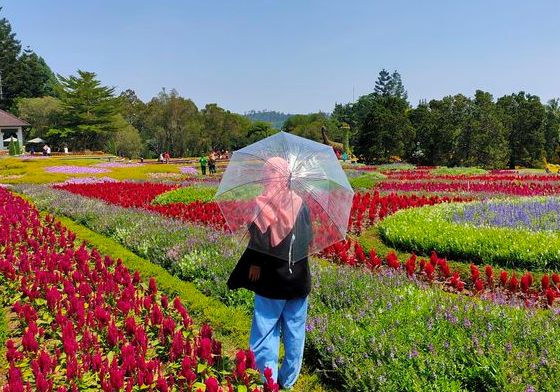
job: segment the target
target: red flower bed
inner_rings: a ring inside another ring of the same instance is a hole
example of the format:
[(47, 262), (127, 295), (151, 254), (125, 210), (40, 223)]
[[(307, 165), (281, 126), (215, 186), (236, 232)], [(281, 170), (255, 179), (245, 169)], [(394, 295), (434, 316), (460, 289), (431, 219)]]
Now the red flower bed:
[(151, 278), (148, 285), (141, 284), (138, 272), (132, 273), (119, 261), (102, 255), (96, 250), (74, 245), (75, 235), (49, 217), (42, 221), (37, 210), (21, 199), (0, 188), (0, 281), (4, 287), (3, 306), (10, 305), (17, 316), (18, 326), (6, 344), (6, 358), (9, 365), (7, 383), (2, 390), (11, 392), (34, 391), (76, 391), (84, 389), (110, 391), (133, 390), (167, 391), (192, 391), (277, 390), (278, 386), (270, 381), (262, 387), (251, 351), (239, 351), (234, 361), (236, 367), (230, 370), (219, 341), (214, 339), (212, 329), (205, 324), (198, 332), (193, 326), (191, 317), (179, 298), (171, 300), (159, 293), (155, 281)]
[(373, 271), (377, 271), (383, 268), (406, 272), (409, 277), (439, 284), (448, 291), (459, 292), (469, 295), (479, 295), (494, 300), (499, 294), (509, 298), (514, 297), (523, 301), (527, 306), (532, 305), (547, 307), (552, 306), (556, 298), (560, 297), (560, 275), (554, 272), (551, 276), (544, 274), (540, 282), (535, 282), (530, 271), (518, 276), (514, 272), (510, 275), (505, 271), (501, 270), (498, 276), (491, 265), (484, 266), (484, 278), (478, 266), (470, 264), (470, 277), (460, 276), (459, 271), (452, 271), (446, 259), (439, 257), (434, 251), (428, 260), (422, 259), (418, 261), (417, 256), (413, 254), (408, 260), (400, 262), (394, 252), (387, 253), (384, 261), (373, 249), (367, 256), (358, 242), (348, 239), (333, 245), (321, 252), (321, 256), (341, 264), (366, 268)]
[(149, 205), (154, 198), (161, 194), (177, 188), (177, 186), (158, 183), (142, 182), (144, 183), (124, 182), (102, 182), (104, 183), (73, 184), (55, 185), (54, 188), (64, 190), (84, 196), (103, 200), (109, 203), (125, 207), (135, 207), (140, 208)]
[(379, 191), (371, 193), (358, 193), (354, 195), (349, 224), (349, 231), (359, 235), (365, 228), (374, 224), (397, 211), (402, 209), (432, 205), (444, 202), (449, 202), (468, 201), (468, 198), (457, 197), (451, 198), (447, 197), (429, 196), (431, 197), (412, 195), (399, 195), (394, 193), (384, 196), (380, 196)]

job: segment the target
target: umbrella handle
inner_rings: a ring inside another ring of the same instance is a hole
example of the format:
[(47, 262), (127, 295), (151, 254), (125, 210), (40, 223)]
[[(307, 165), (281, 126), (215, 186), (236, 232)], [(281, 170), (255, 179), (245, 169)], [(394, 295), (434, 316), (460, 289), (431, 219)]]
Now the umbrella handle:
[(291, 265), (292, 267), (292, 254), (293, 244), (296, 238), (294, 233), (292, 233), (292, 236), (290, 242), (289, 252), (288, 256), (289, 262), (289, 270), (290, 274), (292, 274), (292, 270)]

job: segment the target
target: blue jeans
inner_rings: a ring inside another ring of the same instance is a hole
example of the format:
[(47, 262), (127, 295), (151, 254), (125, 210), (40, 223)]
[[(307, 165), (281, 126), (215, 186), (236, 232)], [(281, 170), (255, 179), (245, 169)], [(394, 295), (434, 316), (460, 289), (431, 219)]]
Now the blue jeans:
[[(266, 366), (272, 370), (274, 380), (285, 388), (289, 388), (295, 383), (300, 372), (303, 358), (305, 335), (305, 328), (308, 302), (307, 297), (290, 300), (269, 299), (255, 294), (254, 307), (254, 313), (250, 337), (250, 347), (255, 354), (258, 369), (263, 373)], [(278, 371), (278, 362), (280, 338), (280, 331), (282, 331), (285, 355), (279, 372)]]

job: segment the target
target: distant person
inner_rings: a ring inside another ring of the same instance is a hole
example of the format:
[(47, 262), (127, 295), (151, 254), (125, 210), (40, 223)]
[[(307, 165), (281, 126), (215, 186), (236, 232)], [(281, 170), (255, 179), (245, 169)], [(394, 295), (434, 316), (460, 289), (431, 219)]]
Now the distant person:
[(344, 151), (341, 156), (344, 163), (348, 160), (348, 155), (346, 151)]
[(200, 165), (201, 169), (202, 175), (206, 175), (206, 168), (208, 161), (207, 157), (204, 155), (202, 155), (199, 160)]
[(66, 146), (64, 146), (64, 154), (68, 154), (69, 152), (68, 147)]
[(211, 174), (211, 175), (216, 173), (216, 156), (214, 152), (212, 152), (209, 157), (208, 162), (209, 173)]
[(163, 153), (160, 153), (158, 160), (159, 163), (163, 163), (164, 162), (164, 158)]
[(42, 155), (45, 156), (47, 155), (47, 147), (49, 147), (45, 144), (42, 149), (43, 149)]
[(169, 152), (165, 152), (163, 156), (165, 163), (168, 164), (169, 162), (170, 156)]
[(51, 155), (51, 150), (50, 146), (47, 145), (46, 148), (46, 155), (49, 156)]
[(31, 145), (30, 151), (30, 155), (34, 155), (35, 153), (35, 148), (32, 146)]

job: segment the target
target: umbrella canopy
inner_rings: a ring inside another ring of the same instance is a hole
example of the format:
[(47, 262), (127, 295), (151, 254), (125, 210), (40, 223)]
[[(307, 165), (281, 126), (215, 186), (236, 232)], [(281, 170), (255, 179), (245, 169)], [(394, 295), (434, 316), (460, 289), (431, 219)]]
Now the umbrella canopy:
[(5, 143), (9, 143), (13, 141), (16, 142), (18, 141), (18, 139), (12, 136), (8, 138), (3, 140), (4, 142)]
[(38, 137), (27, 141), (27, 144), (39, 144), (46, 143), (46, 141)]
[[(332, 147), (284, 132), (281, 132), (234, 152), (224, 173), (216, 196), (216, 200), (232, 232), (240, 237), (240, 243), (248, 243), (249, 247), (288, 261), (298, 261), (309, 254), (317, 252), (345, 238), (354, 193)], [(267, 239), (254, 240), (255, 232)], [(310, 235), (312, 240), (305, 241)]]

